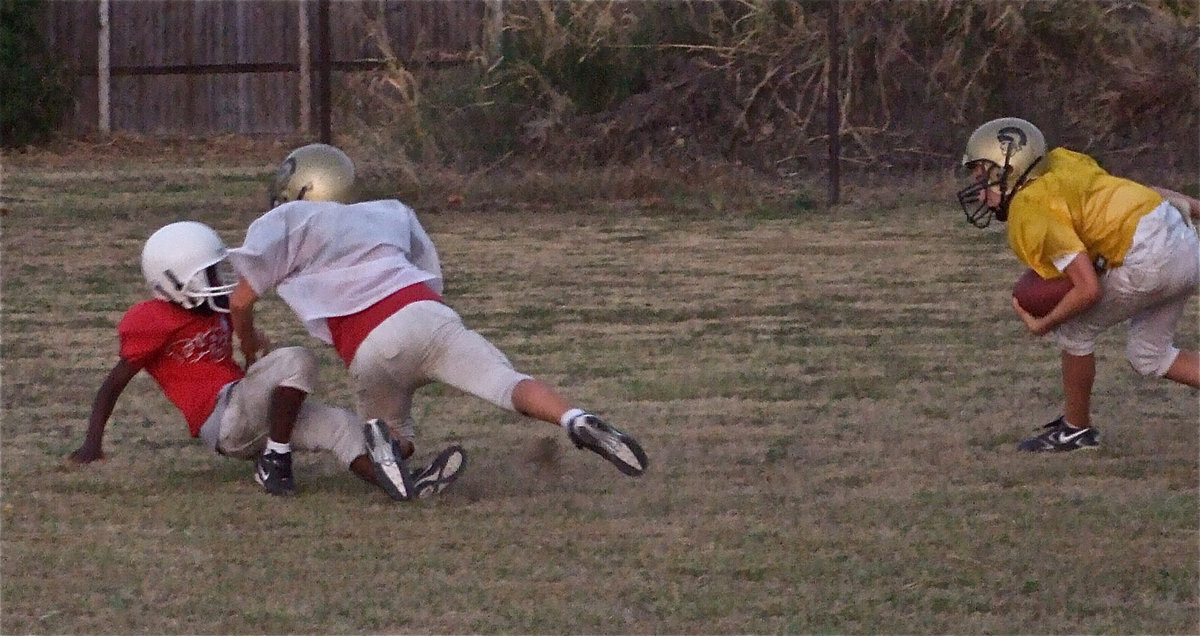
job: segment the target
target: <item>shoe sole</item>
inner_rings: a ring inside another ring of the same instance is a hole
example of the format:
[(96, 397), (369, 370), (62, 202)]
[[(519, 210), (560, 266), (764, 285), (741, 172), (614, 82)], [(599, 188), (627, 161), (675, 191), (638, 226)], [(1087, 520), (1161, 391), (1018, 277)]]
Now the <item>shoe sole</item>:
[(597, 453), (618, 468), (624, 474), (635, 477), (643, 474), (648, 465), (648, 459), (645, 453), (636, 440), (607, 424), (604, 424), (605, 429), (595, 426), (588, 427), (586, 434), (590, 439), (583, 443), (583, 446)]
[(1098, 443), (1096, 445), (1088, 445), (1074, 446), (1067, 448), (1049, 446), (1045, 446), (1038, 448), (1026, 448), (1018, 444), (1018, 452), (1037, 453), (1058, 453), (1069, 452), (1079, 450), (1096, 450), (1102, 447)]
[(296, 495), (297, 491), (295, 488), (291, 489), (287, 489), (273, 490), (267, 486), (261, 476), (256, 471), (255, 476), (255, 481), (263, 488), (265, 492), (274, 496), (288, 497)]
[(459, 445), (454, 445), (444, 450), (431, 462), (430, 467), (423, 472), (428, 475), (414, 481), (416, 497), (420, 499), (426, 499), (438, 494), (443, 491), (456, 480), (466, 465), (467, 461), (465, 450)]
[(371, 463), (375, 470), (377, 481), (393, 500), (402, 501), (411, 499), (414, 491), (412, 479), (404, 459), (395, 449), (394, 441), (383, 423), (376, 419), (363, 425)]
[[(1018, 444), (1017, 449), (1019, 452), (1040, 453), (1056, 453), (1069, 452), (1079, 450), (1095, 450), (1101, 448), (1099, 441), (1093, 444), (1074, 444), (1069, 446), (1057, 445), (1044, 441), (1038, 438), (1024, 440), (1024, 441)], [(1041, 444), (1035, 448), (1031, 447), (1034, 443)]]

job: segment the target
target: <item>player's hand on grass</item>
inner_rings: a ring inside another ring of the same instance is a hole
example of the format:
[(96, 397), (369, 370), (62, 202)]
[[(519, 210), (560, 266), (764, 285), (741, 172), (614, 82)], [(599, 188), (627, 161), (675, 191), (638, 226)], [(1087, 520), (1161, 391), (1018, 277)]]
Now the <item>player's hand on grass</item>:
[(98, 447), (94, 448), (87, 446), (83, 446), (66, 456), (66, 461), (69, 465), (80, 466), (96, 462), (104, 462), (106, 458), (102, 450)]

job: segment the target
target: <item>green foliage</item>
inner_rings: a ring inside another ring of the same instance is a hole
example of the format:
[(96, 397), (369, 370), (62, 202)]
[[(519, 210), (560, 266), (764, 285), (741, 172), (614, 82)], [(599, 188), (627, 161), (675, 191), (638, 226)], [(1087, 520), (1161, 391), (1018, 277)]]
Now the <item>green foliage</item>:
[(48, 48), (38, 29), (37, 17), (43, 10), (43, 2), (36, 0), (0, 0), (0, 142), (6, 147), (15, 147), (47, 139), (53, 134), (74, 102), (66, 69)]
[[(553, 3), (538, 2), (509, 4), (511, 27), (506, 30), (502, 45), (502, 58), (496, 72), (513, 80), (508, 87), (521, 89), (536, 84), (568, 101), (574, 111), (585, 113), (598, 113), (645, 89), (646, 70), (654, 51), (653, 34), (626, 3), (605, 2), (583, 3)], [(520, 96), (524, 91), (509, 93), (515, 101), (524, 101)]]

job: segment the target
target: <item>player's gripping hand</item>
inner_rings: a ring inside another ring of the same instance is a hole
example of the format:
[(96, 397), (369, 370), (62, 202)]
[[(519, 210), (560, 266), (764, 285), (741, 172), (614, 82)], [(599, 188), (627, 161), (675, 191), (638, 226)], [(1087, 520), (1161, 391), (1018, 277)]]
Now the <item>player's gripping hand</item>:
[(264, 333), (257, 329), (253, 329), (247, 338), (242, 339), (239, 344), (245, 359), (245, 367), (248, 368), (261, 357), (269, 353), (271, 348), (271, 344), (270, 340)]
[(1184, 195), (1180, 195), (1171, 199), (1173, 205), (1187, 216), (1193, 221), (1200, 221), (1200, 201), (1195, 198)]
[(1200, 200), (1184, 194), (1167, 189), (1154, 187), (1156, 188), (1152, 188), (1174, 207), (1182, 213), (1186, 220), (1193, 224), (1200, 221)]
[(1017, 315), (1031, 333), (1036, 336), (1043, 336), (1051, 331), (1045, 320), (1035, 317), (1023, 308), (1014, 296), (1012, 299), (1012, 306)]

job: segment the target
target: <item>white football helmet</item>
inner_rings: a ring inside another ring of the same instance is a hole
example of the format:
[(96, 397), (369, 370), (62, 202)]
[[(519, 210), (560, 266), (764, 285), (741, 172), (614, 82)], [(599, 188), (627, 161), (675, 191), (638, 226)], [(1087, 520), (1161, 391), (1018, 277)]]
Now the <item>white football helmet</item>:
[(299, 200), (334, 201), (353, 204), (353, 189), (355, 178), (355, 169), (352, 161), (342, 150), (330, 145), (315, 142), (292, 151), (279, 166), (270, 194), (272, 208), (284, 202)]
[(156, 297), (178, 304), (190, 310), (204, 304), (217, 312), (228, 313), (228, 297), (236, 285), (232, 280), (232, 271), (219, 271), (218, 265), (226, 261), (227, 248), (213, 229), (199, 222), (185, 221), (166, 225), (152, 234), (143, 247), (141, 264), (145, 280)]
[[(1028, 181), (1043, 174), (1047, 167), (1044, 160), (1047, 150), (1043, 134), (1034, 124), (1022, 119), (1009, 117), (992, 120), (977, 128), (969, 138), (961, 164), (966, 169), (974, 173), (975, 182), (958, 192), (958, 200), (970, 222), (980, 228), (986, 227), (993, 218), (1003, 222), (1007, 219), (1008, 206), (1015, 192)], [(988, 189), (1000, 194), (998, 205), (989, 206), (986, 199)]]

